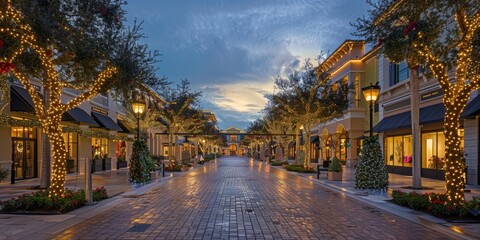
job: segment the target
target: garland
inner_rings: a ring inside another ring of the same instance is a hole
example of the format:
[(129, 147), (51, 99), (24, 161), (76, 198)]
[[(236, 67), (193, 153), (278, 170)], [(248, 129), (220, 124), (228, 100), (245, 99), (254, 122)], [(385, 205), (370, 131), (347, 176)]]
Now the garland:
[[(127, 136), (117, 135), (112, 135), (108, 133), (100, 132), (89, 130), (84, 130), (76, 126), (68, 126), (63, 128), (63, 133), (77, 133), (81, 136), (88, 138), (105, 138), (111, 140), (133, 141), (133, 139)], [(0, 116), (0, 126), (15, 127), (33, 127), (42, 128), (41, 123), (37, 120), (30, 119), (24, 120), (15, 119), (8, 115), (2, 113)]]

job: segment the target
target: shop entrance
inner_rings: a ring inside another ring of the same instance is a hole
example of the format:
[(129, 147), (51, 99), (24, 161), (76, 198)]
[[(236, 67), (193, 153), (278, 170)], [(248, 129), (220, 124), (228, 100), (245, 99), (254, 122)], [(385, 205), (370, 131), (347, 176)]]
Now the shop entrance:
[(229, 147), (230, 152), (230, 156), (236, 156), (237, 154), (237, 146), (235, 144), (231, 144)]
[(20, 180), (37, 177), (37, 172), (36, 149), (36, 141), (29, 139), (24, 139), (12, 138), (13, 171), (15, 175), (15, 180)]

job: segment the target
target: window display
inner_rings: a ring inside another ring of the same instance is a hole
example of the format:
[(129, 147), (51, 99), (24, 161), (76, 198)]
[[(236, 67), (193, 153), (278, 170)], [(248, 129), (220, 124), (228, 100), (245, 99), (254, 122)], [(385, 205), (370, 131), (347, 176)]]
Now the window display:
[(412, 135), (406, 135), (404, 136), (400, 136), (386, 137), (384, 141), (385, 156), (385, 160), (386, 164), (391, 166), (412, 167), (412, 161), (413, 150)]

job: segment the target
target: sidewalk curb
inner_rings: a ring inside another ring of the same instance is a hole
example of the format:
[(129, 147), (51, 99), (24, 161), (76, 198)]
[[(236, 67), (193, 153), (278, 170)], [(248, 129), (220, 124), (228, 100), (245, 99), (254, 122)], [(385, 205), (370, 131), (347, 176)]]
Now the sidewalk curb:
[[(327, 181), (318, 179), (299, 173), (288, 171), (279, 166), (272, 166), (268, 164), (270, 168), (288, 173), (288, 174), (298, 176), (299, 178), (317, 185), (339, 193), (344, 194), (351, 198), (395, 215), (409, 221), (416, 223), (433, 230), (441, 232), (456, 239), (478, 239), (478, 236), (467, 232), (459, 233), (450, 228), (454, 227), (451, 223), (439, 218), (424, 213), (399, 206), (384, 201), (373, 201), (367, 197), (376, 195), (370, 195), (362, 196), (357, 194), (359, 193), (350, 189), (338, 186)], [(265, 163), (256, 161), (254, 159), (254, 164)], [(386, 198), (385, 200), (392, 199), (390, 198)]]

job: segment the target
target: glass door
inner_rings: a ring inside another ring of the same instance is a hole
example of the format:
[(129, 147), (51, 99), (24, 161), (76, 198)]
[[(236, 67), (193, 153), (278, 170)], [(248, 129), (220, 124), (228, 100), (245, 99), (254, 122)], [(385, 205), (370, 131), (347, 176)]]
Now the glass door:
[(24, 151), (25, 153), (24, 158), (25, 174), (25, 178), (33, 178), (37, 176), (35, 176), (36, 170), (36, 160), (35, 162), (36, 145), (34, 140), (25, 140), (25, 147)]
[(12, 140), (13, 142), (12, 146), (13, 148), (13, 164), (15, 175), (15, 179), (25, 179), (24, 170), (24, 141), (22, 140)]
[(13, 150), (13, 161), (14, 165), (15, 179), (18, 180), (36, 177), (36, 157), (35, 159), (36, 153), (36, 147), (35, 140), (16, 139), (12, 139), (13, 145), (12, 144)]

